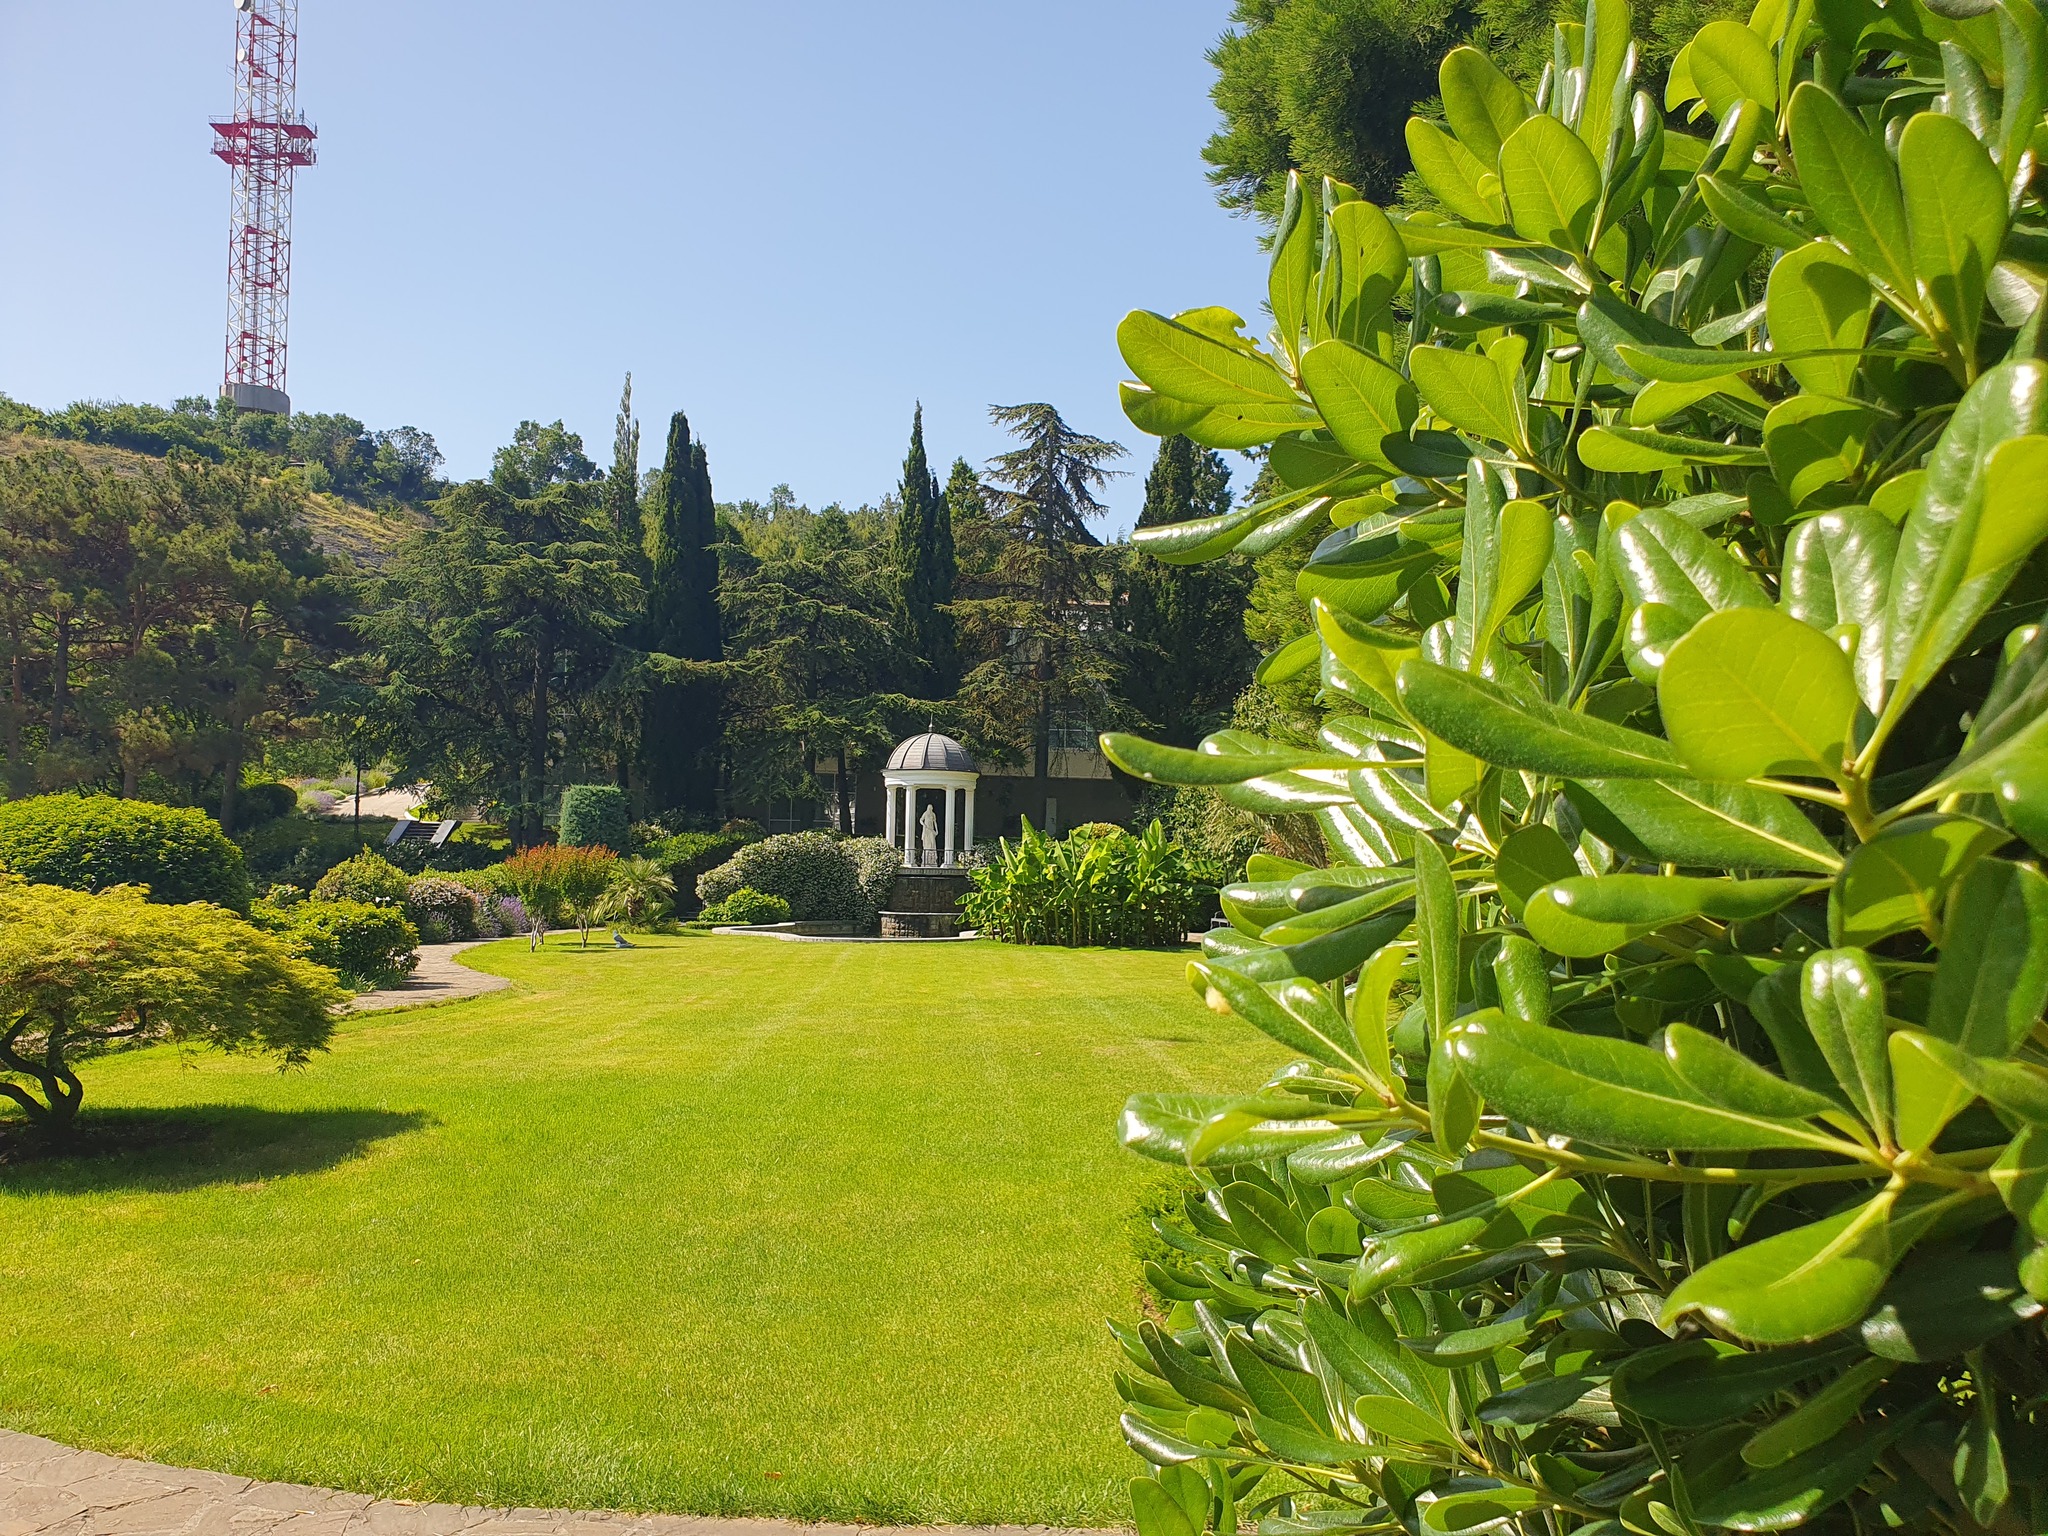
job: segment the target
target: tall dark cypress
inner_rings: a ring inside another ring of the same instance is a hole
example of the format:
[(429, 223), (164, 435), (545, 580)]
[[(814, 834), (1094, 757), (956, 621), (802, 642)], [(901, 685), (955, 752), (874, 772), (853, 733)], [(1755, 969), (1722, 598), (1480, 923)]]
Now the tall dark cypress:
[[(1250, 584), (1250, 567), (1234, 557), (1192, 566), (1169, 566), (1141, 553), (1133, 553), (1124, 589), (1124, 622), (1129, 641), (1120, 690), (1126, 703), (1168, 743), (1189, 746), (1226, 722), (1234, 699), (1249, 680), (1254, 657), (1243, 630), (1242, 612)], [(1152, 526), (1216, 515), (1230, 509), (1229, 472), (1220, 455), (1202, 450), (1184, 436), (1164, 438), (1147, 479), (1139, 526)]]
[(948, 697), (957, 686), (959, 673), (954, 620), (943, 606), (953, 601), (957, 571), (951, 512), (937, 479), (930, 470), (923, 436), (921, 403), (914, 414), (912, 435), (899, 492), (901, 506), (896, 530), (894, 556), (899, 578), (899, 611), (904, 643), (919, 665), (916, 684), (932, 697)]
[[(671, 421), (662, 474), (644, 509), (649, 573), (647, 606), (649, 649), (689, 662), (714, 663), (723, 659), (723, 633), (719, 612), (715, 509), (704, 444), (692, 440), (686, 414), (677, 411)], [(651, 810), (680, 809), (705, 816), (715, 812), (720, 735), (721, 692), (714, 678), (699, 677), (655, 685), (646, 702), (642, 731), (643, 770)]]

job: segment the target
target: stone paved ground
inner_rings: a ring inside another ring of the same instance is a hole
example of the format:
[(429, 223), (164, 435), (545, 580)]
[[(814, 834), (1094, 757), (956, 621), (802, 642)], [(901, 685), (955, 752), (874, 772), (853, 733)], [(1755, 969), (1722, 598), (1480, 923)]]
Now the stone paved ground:
[[(894, 1536), (889, 1528), (799, 1524), (789, 1521), (513, 1510), (375, 1500), (367, 1496), (156, 1465), (77, 1450), (36, 1437), (0, 1429), (0, 1536)], [(1041, 1527), (903, 1527), (904, 1536), (1025, 1536)]]
[(413, 974), (397, 986), (359, 995), (348, 1005), (355, 1012), (380, 1011), (451, 1001), (498, 990), (510, 985), (506, 978), (483, 973), (455, 963), (453, 957), (478, 941), (441, 944), (424, 944), (419, 947), (419, 962)]

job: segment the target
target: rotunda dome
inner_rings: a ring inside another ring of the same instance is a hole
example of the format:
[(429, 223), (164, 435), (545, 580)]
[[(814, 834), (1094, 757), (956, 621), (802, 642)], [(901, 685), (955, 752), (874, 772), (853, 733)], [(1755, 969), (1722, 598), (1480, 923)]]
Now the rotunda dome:
[(886, 763), (886, 771), (930, 771), (972, 773), (977, 771), (972, 757), (957, 740), (941, 733), (929, 732), (906, 739), (894, 748)]

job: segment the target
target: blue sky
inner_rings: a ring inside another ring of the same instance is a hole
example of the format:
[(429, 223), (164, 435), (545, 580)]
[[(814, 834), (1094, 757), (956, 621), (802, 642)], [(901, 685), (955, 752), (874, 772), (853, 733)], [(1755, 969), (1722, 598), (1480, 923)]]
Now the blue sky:
[[(521, 417), (564, 418), (606, 462), (621, 374), (632, 369), (649, 460), (679, 406), (709, 443), (719, 498), (762, 497), (779, 481), (813, 504), (878, 498), (898, 478), (913, 401), (922, 398), (933, 457), (982, 459), (1005, 445), (984, 418), (988, 403), (1050, 399), (1077, 425), (1125, 442), (1140, 473), (1152, 448), (1116, 410), (1114, 324), (1125, 310), (1225, 303), (1253, 315), (1264, 281), (1253, 228), (1215, 207), (1198, 152), (1215, 123), (1204, 51), (1227, 24), (1228, 0), (885, 0), (881, 3), (660, 0), (302, 0), (300, 102), (320, 131), (321, 164), (300, 176), (289, 377), (296, 406), (433, 431), (457, 476), (480, 474)], [(0, 0), (0, 391), (46, 407), (85, 397), (166, 402), (219, 385), (229, 173), (208, 154), (207, 119), (230, 102), (230, 0)], [(1113, 491), (1111, 526), (1135, 519), (1137, 474)]]

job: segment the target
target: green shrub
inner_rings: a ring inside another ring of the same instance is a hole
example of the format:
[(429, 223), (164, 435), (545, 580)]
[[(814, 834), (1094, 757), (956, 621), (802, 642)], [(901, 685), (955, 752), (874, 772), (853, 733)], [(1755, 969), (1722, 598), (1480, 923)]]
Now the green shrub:
[(478, 937), (476, 896), (465, 886), (442, 876), (423, 875), (408, 881), (402, 911), (418, 931), (422, 942), (441, 943), (473, 940)]
[(359, 833), (352, 820), (316, 817), (298, 811), (238, 832), (234, 840), (242, 850), (251, 880), (260, 886), (266, 883), (287, 882), (311, 889), (331, 868), (358, 853), (365, 842), (373, 847), (381, 843), (394, 823), (388, 818), (366, 818)]
[(331, 975), (291, 954), (289, 947), (217, 906), (200, 903), (171, 906), (147, 900), (133, 887), (92, 894), (0, 875), (0, 1097), (14, 1101), (43, 1132), (62, 1138), (77, 1114), (84, 1090), (74, 1068), (81, 1058), (127, 1043), (174, 1039), (231, 1051), (270, 1052), (295, 1066), (326, 1045), (332, 1030), (332, 1008), (342, 1000)]
[(848, 838), (840, 843), (841, 850), (852, 863), (856, 881), (866, 902), (879, 912), (889, 906), (895, 882), (902, 869), (902, 853), (890, 840), (879, 838)]
[(266, 782), (243, 786), (237, 797), (236, 820), (241, 828), (252, 828), (272, 822), (295, 811), (298, 804), (298, 793), (293, 787), (282, 783)]
[(613, 868), (599, 915), (623, 926), (642, 931), (654, 929), (667, 923), (672, 907), (674, 881), (661, 864), (652, 858), (636, 856), (619, 859)]
[(743, 885), (718, 901), (706, 906), (699, 915), (699, 922), (716, 925), (755, 925), (785, 923), (791, 920), (792, 909), (789, 902), (778, 896), (770, 895)]
[(1187, 870), (1181, 851), (1168, 841), (1156, 820), (1141, 837), (1106, 822), (1077, 827), (1062, 841), (1036, 830), (1026, 819), (1018, 841), (1002, 840), (994, 857), (970, 871), (971, 889), (962, 904), (963, 921), (988, 936), (1019, 944), (1136, 946), (1178, 944), (1206, 909), (1203, 891)]
[(204, 812), (141, 801), (64, 794), (29, 798), (0, 804), (0, 866), (30, 881), (94, 892), (119, 884), (146, 884), (153, 900), (169, 903), (208, 901), (238, 912), (247, 910), (252, 892), (241, 853)]
[(708, 904), (718, 903), (745, 885), (787, 901), (795, 920), (869, 925), (876, 921), (877, 906), (863, 888), (861, 870), (845, 842), (821, 830), (770, 837), (741, 849), (733, 858), (698, 879), (698, 896)]
[(355, 900), (314, 899), (266, 912), (262, 903), (253, 915), (260, 925), (284, 938), (295, 953), (340, 975), (353, 985), (383, 985), (410, 973), (417, 964), (420, 933), (397, 906), (378, 906)]
[(377, 906), (402, 906), (406, 900), (410, 883), (408, 875), (376, 851), (365, 850), (333, 867), (314, 885), (313, 896), (320, 901), (351, 901)]
[(1710, 22), (1673, 64), (1671, 101), (1717, 121), (1690, 135), (1630, 86), (1625, 7), (1602, 4), (1565, 29), (1536, 103), (1467, 49), (1443, 64), (1444, 127), (1410, 125), (1418, 172), (1442, 211), (1397, 222), (1338, 188), (1292, 193), (1273, 250), (1270, 348), (1241, 338), (1220, 310), (1123, 322), (1134, 420), (1227, 447), (1269, 438), (1269, 497), (1198, 525), (1139, 529), (1140, 546), (1185, 561), (1322, 534), (1297, 579), (1314, 625), (1264, 670), (1316, 679), (1327, 716), (1311, 748), (1227, 731), (1186, 752), (1110, 736), (1110, 758), (1149, 781), (1208, 785), (1243, 810), (1314, 814), (1328, 868), (1255, 855), (1193, 977), (1200, 992), (1303, 1057), (1251, 1095), (1143, 1094), (1122, 1121), (1130, 1146), (1201, 1173), (1168, 1319), (1122, 1331), (1126, 1439), (1158, 1469), (1133, 1491), (1140, 1534), (1401, 1532), (2038, 1531), (2048, 1528), (2048, 1028), (2048, 559), (2048, 370), (2038, 276), (2010, 282), (2045, 229), (2037, 177), (2048, 32), (2032, 4), (1759, 6), (1754, 23)]
[(558, 840), (563, 846), (605, 848), (617, 854), (627, 853), (631, 847), (630, 810), (625, 792), (614, 786), (598, 785), (576, 785), (565, 788), (561, 795)]

